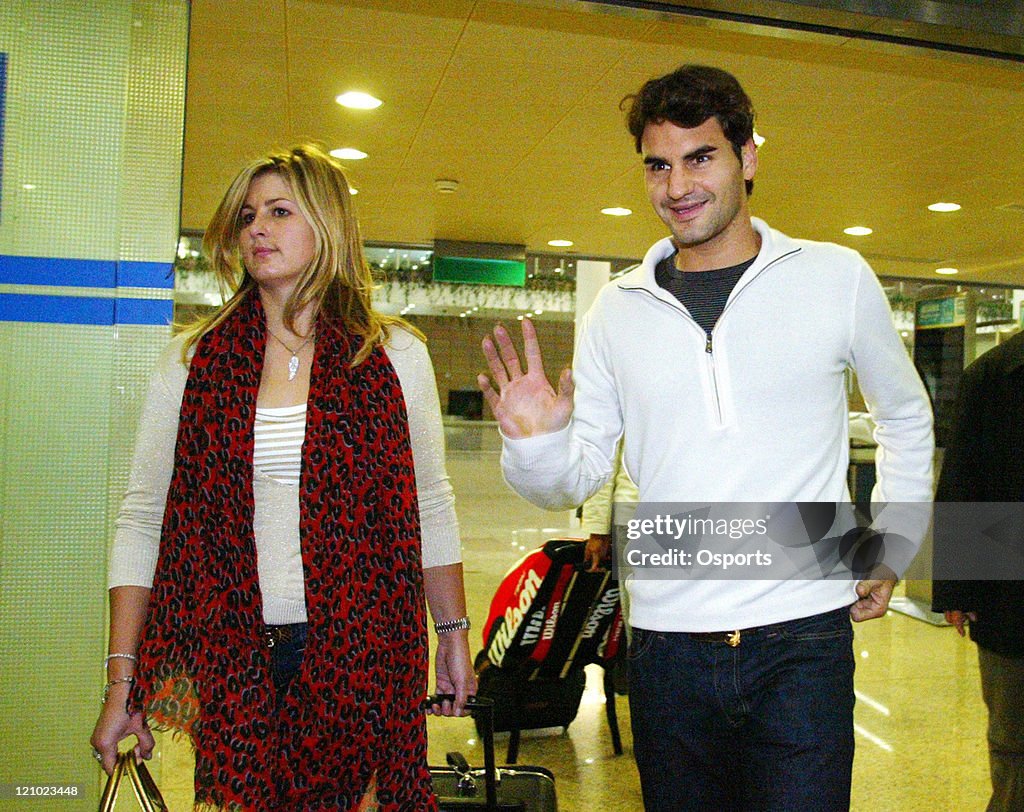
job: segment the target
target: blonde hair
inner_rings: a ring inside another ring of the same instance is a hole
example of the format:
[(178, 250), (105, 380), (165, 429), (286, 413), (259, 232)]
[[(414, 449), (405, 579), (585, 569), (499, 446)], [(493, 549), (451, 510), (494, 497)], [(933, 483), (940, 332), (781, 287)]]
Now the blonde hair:
[(314, 256), (301, 275), (284, 308), (283, 324), (295, 332), (295, 315), (313, 305), (313, 316), (339, 322), (346, 330), (363, 340), (352, 361), (353, 367), (363, 361), (378, 344), (388, 341), (392, 327), (401, 326), (423, 339), (423, 335), (403, 319), (375, 312), (371, 300), (374, 282), (364, 255), (361, 238), (347, 179), (340, 165), (319, 147), (306, 144), (257, 159), (241, 170), (231, 183), (212, 218), (203, 238), (203, 248), (225, 297), (225, 304), (216, 312), (182, 328), (186, 338), (182, 355), (185, 360), (201, 337), (225, 321), (257, 283), (243, 265), (239, 242), (241, 227), (240, 213), (253, 179), (274, 171), (289, 185), (299, 209), (315, 233)]

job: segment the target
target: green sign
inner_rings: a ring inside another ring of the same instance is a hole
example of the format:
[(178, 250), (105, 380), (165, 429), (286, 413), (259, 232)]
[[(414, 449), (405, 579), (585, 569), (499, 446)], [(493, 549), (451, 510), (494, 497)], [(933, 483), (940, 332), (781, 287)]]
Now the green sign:
[(965, 303), (962, 296), (952, 296), (947, 298), (918, 301), (916, 305), (916, 313), (915, 324), (917, 328), (954, 326), (963, 324), (965, 320)]
[(433, 280), (439, 282), (500, 285), (524, 287), (526, 279), (526, 262), (516, 260), (467, 258), (457, 257), (435, 257), (433, 261)]

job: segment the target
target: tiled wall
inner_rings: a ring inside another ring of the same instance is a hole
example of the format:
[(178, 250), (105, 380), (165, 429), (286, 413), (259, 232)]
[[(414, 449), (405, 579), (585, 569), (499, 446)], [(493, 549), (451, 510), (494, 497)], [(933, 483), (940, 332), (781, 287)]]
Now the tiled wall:
[(123, 0), (83, 1), (6, 0), (0, 6), (0, 48), (5, 69), (0, 220), (0, 652), (0, 785), (18, 783), (75, 784), (86, 792), (66, 808), (95, 808), (100, 777), (87, 743), (98, 712), (105, 648), (106, 559), (114, 514), (123, 491), (141, 395), (155, 355), (168, 339), (172, 292), (170, 270), (177, 239), (188, 17), (186, 0)]
[[(478, 390), (476, 376), (487, 369), (480, 343), (494, 326), (494, 322), (475, 318), (431, 317), (427, 316), (409, 319), (427, 336), (427, 345), (433, 362), (439, 390), (442, 412), (446, 411), (449, 390)], [(554, 383), (563, 367), (571, 364), (573, 349), (573, 326), (571, 322), (534, 321), (546, 371), (550, 380)], [(505, 323), (521, 349), (522, 343), (519, 322), (514, 319)], [(485, 405), (484, 418), (490, 420), (493, 416)]]

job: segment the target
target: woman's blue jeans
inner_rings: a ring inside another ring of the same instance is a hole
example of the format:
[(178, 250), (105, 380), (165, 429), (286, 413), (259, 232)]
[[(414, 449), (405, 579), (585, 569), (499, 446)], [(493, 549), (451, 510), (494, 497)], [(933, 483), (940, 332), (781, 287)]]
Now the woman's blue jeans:
[(739, 645), (704, 640), (686, 633), (667, 633), (634, 628), (629, 654), (630, 704), (634, 752), (639, 769), (645, 808), (649, 812), (679, 812), (683, 810), (762, 810), (776, 812), (837, 812), (849, 809), (853, 752), (854, 664), (851, 621), (846, 607), (835, 611), (743, 632)]
[(276, 642), (271, 649), (271, 675), (279, 702), (284, 695), (288, 687), (301, 668), (305, 651), (307, 635), (307, 624), (294, 624), (289, 626), (290, 634), (289, 639)]

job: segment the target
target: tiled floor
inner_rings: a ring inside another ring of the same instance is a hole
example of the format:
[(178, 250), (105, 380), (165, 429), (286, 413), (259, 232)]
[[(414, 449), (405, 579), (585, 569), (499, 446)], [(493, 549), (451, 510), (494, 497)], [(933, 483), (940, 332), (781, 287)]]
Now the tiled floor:
[[(984, 706), (981, 701), (975, 647), (959, 638), (951, 628), (941, 628), (892, 612), (884, 618), (856, 626), (857, 692), (853, 810), (894, 812), (965, 812), (984, 809), (988, 791)], [(501, 481), (495, 437), (489, 431), (449, 429), (449, 468), (456, 490), (462, 533), (474, 652), (480, 648), (480, 632), (493, 591), (508, 568), (523, 552), (549, 536), (542, 528), (565, 528), (570, 516), (539, 511), (511, 493)], [(605, 721), (603, 695), (598, 674), (591, 674), (579, 714), (566, 735), (552, 730), (540, 735), (524, 734), (519, 763), (543, 765), (556, 774), (560, 810), (640, 810), (639, 784), (632, 760), (627, 698), (619, 697), (618, 705), (625, 755), (614, 757)], [(470, 719), (429, 719), (430, 761), (441, 765), (448, 750), (460, 749), (472, 763), (483, 761)], [(164, 742), (159, 779), (173, 811), (190, 809), (190, 762), (187, 744)], [(507, 739), (498, 736), (499, 761)]]

